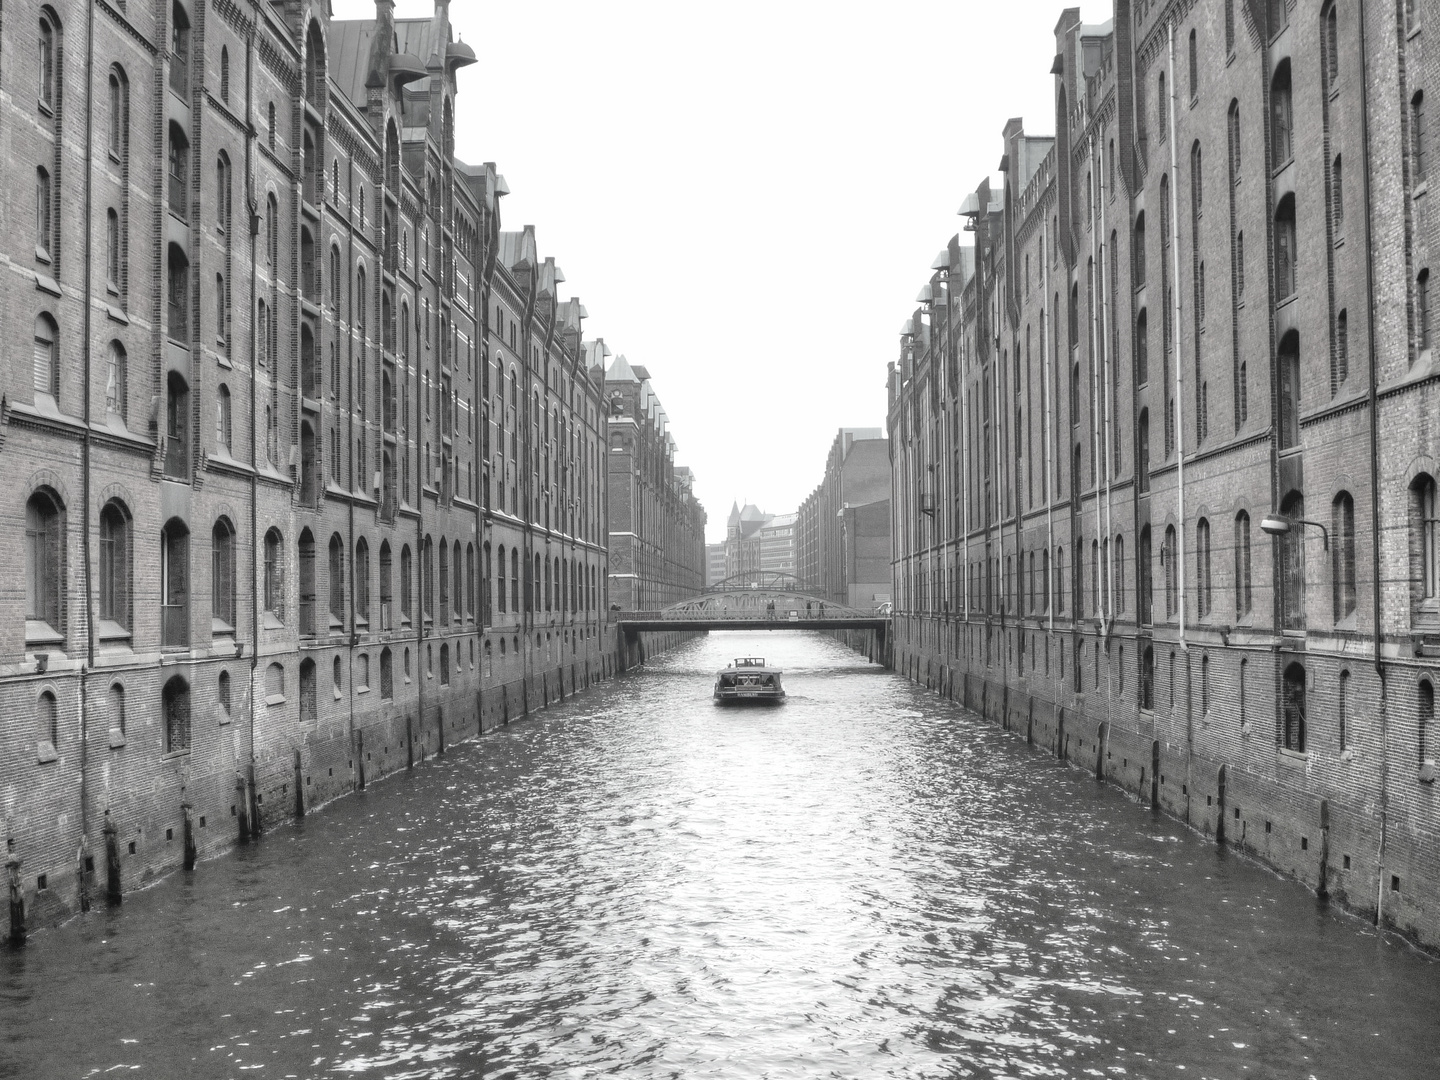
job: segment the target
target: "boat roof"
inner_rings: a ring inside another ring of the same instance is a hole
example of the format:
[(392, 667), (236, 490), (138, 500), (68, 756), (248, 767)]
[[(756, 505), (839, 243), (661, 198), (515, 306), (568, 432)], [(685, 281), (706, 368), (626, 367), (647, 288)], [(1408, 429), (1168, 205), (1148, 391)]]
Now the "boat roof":
[(754, 672), (766, 672), (778, 674), (783, 674), (782, 669), (770, 666), (766, 662), (764, 658), (754, 657), (741, 657), (734, 660), (724, 671), (744, 670)]

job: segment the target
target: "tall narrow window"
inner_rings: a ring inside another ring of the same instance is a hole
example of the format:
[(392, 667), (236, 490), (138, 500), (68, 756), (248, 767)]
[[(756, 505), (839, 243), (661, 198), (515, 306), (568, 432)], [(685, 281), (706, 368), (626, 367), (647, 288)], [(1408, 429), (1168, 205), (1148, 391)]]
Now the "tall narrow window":
[(1294, 195), (1287, 195), (1281, 199), (1275, 215), (1275, 294), (1277, 304), (1295, 295), (1297, 287), (1297, 247), (1295, 205)]
[(1426, 180), (1427, 170), (1426, 121), (1424, 91), (1417, 91), (1411, 99), (1410, 120), (1412, 183), (1418, 185)]
[(165, 444), (164, 471), (166, 476), (173, 479), (185, 480), (189, 478), (189, 396), (188, 387), (182, 375), (172, 370), (167, 377), (167, 386), (165, 420)]
[(1269, 35), (1272, 39), (1288, 26), (1288, 17), (1287, 0), (1267, 0), (1267, 8)]
[(1208, 618), (1212, 611), (1211, 540), (1210, 524), (1207, 519), (1201, 518), (1197, 524), (1197, 548), (1196, 552), (1197, 572), (1198, 615), (1202, 618)]
[(274, 527), (267, 531), (264, 542), (264, 562), (263, 595), (264, 611), (279, 621), (283, 621), (285, 592), (284, 577), (285, 566), (283, 540), (281, 533)]
[(1188, 43), (1189, 95), (1192, 102), (1198, 97), (1199, 79), (1198, 51), (1196, 29), (1190, 29)]
[(499, 614), (506, 614), (508, 610), (508, 598), (506, 580), (506, 572), (507, 566), (505, 545), (499, 545), (496, 554), (497, 577), (496, 586), (497, 609)]
[(299, 722), (304, 723), (314, 723), (317, 719), (317, 667), (313, 659), (307, 658), (301, 662), (299, 670)]
[(1416, 284), (1416, 312), (1417, 338), (1419, 350), (1423, 352), (1431, 347), (1431, 313), (1429, 301), (1429, 273), (1427, 267), (1418, 274)]
[(50, 261), (53, 234), (52, 229), (52, 196), (49, 172), (43, 167), (38, 167), (36, 174), (36, 256), (43, 261)]
[(233, 633), (236, 625), (236, 565), (234, 532), (227, 521), (222, 519), (216, 523), (212, 532), (212, 612), (213, 630), (217, 633)]
[(328, 582), (329, 590), (329, 610), (332, 626), (343, 622), (345, 615), (344, 569), (344, 542), (337, 532), (332, 537), (329, 546)]
[(1285, 749), (1300, 753), (1305, 753), (1307, 742), (1306, 689), (1306, 673), (1302, 664), (1293, 663), (1285, 670), (1282, 691), (1282, 744)]
[(1136, 474), (1137, 483), (1141, 494), (1147, 493), (1150, 489), (1150, 427), (1148, 410), (1142, 410), (1137, 425)]
[(42, 12), (39, 18), (39, 31), (37, 60), (38, 82), (37, 93), (39, 102), (47, 111), (53, 111), (55, 102), (56, 28), (48, 12)]
[(1279, 548), (1282, 620), (1282, 628), (1286, 630), (1304, 630), (1306, 625), (1305, 599), (1306, 594), (1304, 529), (1298, 523), (1305, 515), (1303, 498), (1296, 494), (1282, 505), (1281, 513), (1293, 523), (1289, 531), (1278, 537), (1277, 544)]
[(167, 647), (178, 648), (188, 647), (189, 642), (189, 563), (188, 559), (189, 531), (179, 519), (171, 519), (162, 531), (161, 553), (162, 644)]
[(226, 385), (222, 384), (218, 387), (216, 398), (217, 421), (216, 432), (216, 439), (217, 451), (226, 456), (231, 456), (232, 440), (232, 423), (231, 394)]
[(1272, 150), (1273, 156), (1271, 165), (1272, 171), (1277, 170), (1289, 162), (1293, 156), (1293, 134), (1291, 72), (1289, 60), (1284, 60), (1280, 64), (1272, 81), (1271, 92)]
[(1132, 269), (1133, 287), (1138, 288), (1144, 286), (1146, 282), (1146, 249), (1145, 216), (1143, 211), (1137, 215), (1132, 235)]
[(382, 541), (379, 556), (379, 594), (381, 621), (381, 631), (393, 630), (392, 589), (392, 555), (389, 541)]
[(1157, 115), (1157, 142), (1164, 144), (1168, 136), (1168, 98), (1165, 73), (1161, 71), (1158, 77), (1158, 87), (1156, 111)]
[(1178, 607), (1177, 582), (1178, 572), (1177, 540), (1174, 526), (1167, 526), (1164, 537), (1164, 544), (1162, 550), (1162, 560), (1164, 564), (1166, 601), (1166, 618), (1171, 618), (1177, 613)]
[[(101, 621), (111, 623), (120, 630), (127, 631), (131, 628), (131, 591), (130, 520), (126, 508), (117, 501), (110, 501), (101, 511), (99, 523), (99, 572), (100, 586), (98, 612)], [(106, 636), (107, 627), (101, 626), (101, 637)]]
[(182, 127), (173, 121), (169, 126), (168, 157), (168, 204), (170, 212), (183, 220), (188, 217), (189, 194), (189, 144)]
[(168, 323), (167, 332), (171, 339), (181, 344), (188, 344), (190, 333), (189, 319), (190, 303), (190, 284), (189, 261), (183, 249), (177, 244), (170, 244), (168, 249), (167, 300)]
[(316, 633), (316, 609), (317, 595), (314, 540), (308, 528), (301, 535), (298, 548), (299, 578), (299, 632), (302, 637), (314, 637)]
[(1418, 686), (1417, 701), (1417, 725), (1419, 762), (1423, 767), (1434, 755), (1434, 719), (1435, 709), (1433, 684), (1427, 679), (1422, 679)]
[(189, 752), (191, 743), (190, 687), (182, 676), (175, 676), (165, 683), (162, 693), (162, 706), (164, 715), (165, 747), (167, 753)]
[(1337, 154), (1332, 162), (1331, 181), (1331, 197), (1332, 217), (1334, 230), (1338, 235), (1343, 228), (1345, 211), (1343, 179), (1343, 167), (1342, 155)]
[(368, 545), (364, 538), (357, 541), (353, 568), (354, 599), (356, 619), (368, 624), (370, 615), (370, 582)]
[(1285, 449), (1299, 445), (1300, 371), (1299, 342), (1298, 334), (1292, 331), (1282, 341), (1277, 361), (1277, 373), (1279, 388), (1279, 415), (1277, 419), (1280, 449)]
[(1336, 320), (1334, 348), (1335, 356), (1335, 388), (1344, 383), (1348, 378), (1348, 315), (1346, 310), (1341, 310), (1338, 314)]
[(171, 60), (169, 84), (172, 90), (183, 97), (187, 97), (189, 93), (190, 37), (190, 25), (184, 6), (177, 1), (172, 5), (171, 28)]
[(1134, 344), (1135, 368), (1135, 378), (1137, 385), (1143, 385), (1148, 382), (1148, 316), (1146, 310), (1142, 308), (1137, 317), (1136, 322)]
[(220, 98), (223, 103), (230, 104), (230, 60), (228, 47), (222, 45), (220, 63)]
[(43, 394), (58, 399), (59, 395), (58, 333), (55, 322), (48, 313), (41, 312), (36, 318), (34, 327), (33, 378), (34, 389), (37, 395)]
[(1337, 699), (1337, 734), (1338, 748), (1342, 753), (1350, 749), (1349, 715), (1350, 709), (1350, 691), (1351, 673), (1347, 670), (1342, 670), (1339, 676)]
[(1224, 23), (1225, 45), (1227, 55), (1233, 54), (1235, 50), (1235, 31), (1234, 0), (1224, 0)]
[(1245, 618), (1252, 613), (1251, 547), (1250, 528), (1250, 515), (1242, 510), (1235, 519), (1234, 555), (1235, 563), (1235, 603), (1237, 619)]
[(28, 499), (26, 507), (26, 640), (59, 640), (63, 629), (62, 600), (64, 549), (64, 534), (60, 504), (49, 491), (38, 491)]
[(1418, 624), (1434, 625), (1440, 612), (1440, 545), (1440, 525), (1437, 521), (1437, 489), (1435, 481), (1430, 475), (1422, 474), (1412, 482), (1410, 493), (1410, 534), (1412, 621)]
[(109, 79), (108, 151), (115, 160), (123, 162), (128, 141), (129, 106), (128, 93), (128, 80), (122, 68), (117, 65), (112, 68)]
[(1356, 589), (1354, 500), (1348, 492), (1341, 492), (1332, 503), (1331, 549), (1332, 563), (1332, 601), (1334, 622), (1339, 623), (1354, 614), (1356, 607)]
[(1325, 88), (1327, 92), (1334, 92), (1337, 86), (1339, 68), (1338, 45), (1337, 4), (1332, 2), (1323, 17), (1323, 35)]
[(120, 227), (119, 214), (111, 207), (106, 213), (106, 287), (112, 292), (118, 292), (121, 272)]

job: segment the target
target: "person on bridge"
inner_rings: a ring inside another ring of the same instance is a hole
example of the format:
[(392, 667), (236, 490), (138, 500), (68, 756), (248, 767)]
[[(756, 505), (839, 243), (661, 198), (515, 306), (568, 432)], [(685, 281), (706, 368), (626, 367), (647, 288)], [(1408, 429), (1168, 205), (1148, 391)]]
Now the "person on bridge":
[(819, 616), (821, 619), (825, 618), (825, 604), (822, 600), (819, 605)]
[(766, 607), (767, 619), (773, 621), (775, 618), (775, 613), (776, 609), (774, 600), (770, 600)]
[(807, 619), (812, 618), (812, 601), (808, 600), (806, 602), (806, 615)]

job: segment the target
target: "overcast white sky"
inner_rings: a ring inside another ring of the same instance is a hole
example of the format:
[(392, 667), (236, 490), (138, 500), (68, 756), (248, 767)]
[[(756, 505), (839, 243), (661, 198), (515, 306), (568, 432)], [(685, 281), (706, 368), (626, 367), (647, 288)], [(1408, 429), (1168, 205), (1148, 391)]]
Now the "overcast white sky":
[[(506, 230), (534, 224), (541, 255), (553, 255), (590, 314), (584, 332), (648, 368), (679, 447), (677, 462), (694, 468), (712, 542), (721, 539), (731, 500), (752, 501), (768, 512), (792, 512), (819, 482), (838, 426), (885, 426), (885, 368), (935, 255), (962, 226), (956, 212), (962, 198), (999, 164), (1003, 123), (1019, 115), (1037, 135), (1053, 132), (1053, 30), (1065, 5), (1053, 0), (896, 0), (875, 4), (742, 0), (713, 4), (652, 0), (550, 0), (542, 4), (453, 0), (451, 21), (481, 60), (460, 74), (457, 153), (468, 162), (496, 161), (512, 192), (501, 205)], [(371, 0), (333, 0), (336, 18), (373, 18)], [(398, 18), (433, 12), (432, 0), (398, 0)], [(1081, 11), (1091, 22), (1110, 18), (1111, 4), (1089, 0)]]

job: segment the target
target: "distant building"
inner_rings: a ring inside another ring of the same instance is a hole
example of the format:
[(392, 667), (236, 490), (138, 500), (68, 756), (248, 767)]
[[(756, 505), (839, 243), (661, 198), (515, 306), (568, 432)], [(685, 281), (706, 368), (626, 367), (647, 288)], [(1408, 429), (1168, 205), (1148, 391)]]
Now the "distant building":
[(890, 599), (891, 520), (889, 443), (879, 428), (841, 428), (833, 441), (822, 482), (802, 504), (795, 529), (797, 541), (797, 575), (807, 589), (821, 593), (834, 603), (868, 610)]
[(622, 610), (655, 610), (702, 592), (706, 574), (704, 535), (706, 515), (693, 493), (693, 474), (689, 468), (674, 466), (675, 441), (668, 431), (668, 419), (652, 387), (648, 371), (620, 356), (611, 364), (604, 381), (608, 412), (608, 506), (610, 559), (610, 603)]
[(796, 571), (796, 514), (780, 515), (766, 514), (753, 504), (747, 503), (743, 509), (735, 503), (727, 523), (727, 537), (724, 545), (725, 571), (722, 577), (769, 571), (794, 575)]
[(710, 587), (722, 581), (726, 577), (725, 542), (713, 544), (708, 544), (705, 549), (706, 557), (706, 586)]

